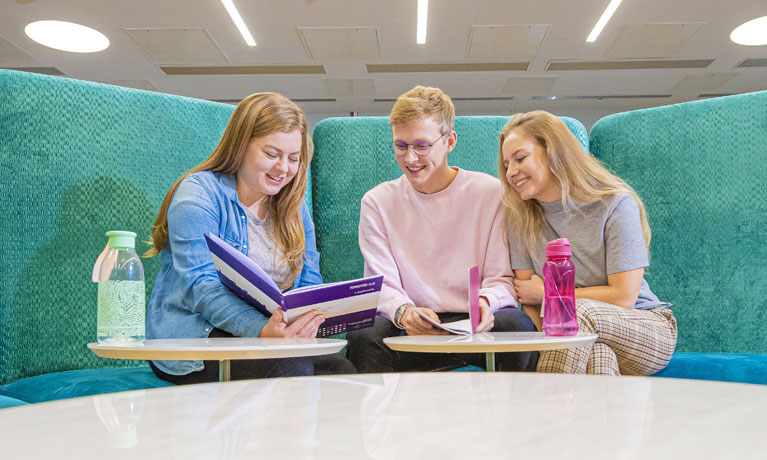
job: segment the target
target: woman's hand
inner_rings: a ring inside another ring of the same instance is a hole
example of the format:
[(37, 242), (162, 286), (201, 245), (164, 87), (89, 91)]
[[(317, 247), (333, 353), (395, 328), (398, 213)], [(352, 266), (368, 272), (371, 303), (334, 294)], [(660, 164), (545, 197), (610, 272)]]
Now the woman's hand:
[(479, 305), (480, 309), (480, 321), (475, 331), (473, 331), (478, 333), (491, 331), (494, 326), (494, 315), (487, 301), (484, 297), (480, 297)]
[(289, 326), (284, 322), (283, 311), (278, 307), (273, 313), (259, 335), (259, 337), (307, 338), (315, 338), (320, 325), (325, 319), (320, 313), (314, 310), (304, 313)]
[(538, 275), (533, 275), (529, 280), (520, 280), (518, 277), (513, 280), (514, 287), (516, 291), (519, 303), (529, 305), (541, 305), (544, 295), (544, 288), (543, 281)]

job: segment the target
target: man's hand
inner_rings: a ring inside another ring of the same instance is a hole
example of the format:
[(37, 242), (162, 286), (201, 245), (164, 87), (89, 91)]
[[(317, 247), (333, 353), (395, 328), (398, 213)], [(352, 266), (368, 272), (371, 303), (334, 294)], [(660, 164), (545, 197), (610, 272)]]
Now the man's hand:
[(519, 302), (526, 305), (541, 305), (544, 295), (544, 288), (543, 281), (538, 275), (534, 275), (528, 280), (520, 280), (519, 278), (515, 278), (513, 282), (518, 298)]
[(307, 338), (315, 338), (320, 324), (326, 319), (319, 313), (315, 309), (305, 313), (298, 318), (289, 326), (285, 324), (282, 310), (278, 307), (273, 313), (269, 320), (260, 333), (259, 337)]
[(478, 333), (491, 331), (494, 326), (494, 315), (485, 297), (480, 297), (479, 305), (480, 309), (480, 321), (477, 327), (474, 332)]
[[(448, 332), (435, 327), (419, 315), (416, 311), (417, 306), (409, 306), (402, 315), (400, 319), (400, 323), (405, 329), (408, 335), (446, 335)], [(432, 310), (428, 308), (421, 308), (420, 310), (434, 320), (439, 323), (440, 321), (436, 313)]]

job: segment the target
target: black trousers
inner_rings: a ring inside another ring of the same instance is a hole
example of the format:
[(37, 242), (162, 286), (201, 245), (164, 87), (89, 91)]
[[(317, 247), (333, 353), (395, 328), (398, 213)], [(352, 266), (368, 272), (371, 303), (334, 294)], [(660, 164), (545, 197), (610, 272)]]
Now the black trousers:
[[(349, 360), (335, 353), (334, 354), (311, 357), (286, 358), (255, 360), (232, 360), (230, 367), (231, 380), (239, 380), (298, 376), (345, 374), (354, 374), (356, 370)], [(178, 385), (214, 382), (219, 381), (219, 360), (205, 360), (203, 370), (183, 375), (175, 375), (166, 373), (155, 366), (153, 362), (149, 361), (150, 367), (159, 378)], [(233, 337), (232, 335), (222, 330), (214, 328), (209, 337)]]
[[(432, 353), (398, 352), (390, 349), (383, 342), (383, 338), (405, 335), (405, 331), (399, 330), (390, 320), (377, 315), (373, 327), (353, 331), (347, 334), (348, 345), (347, 356), (359, 373), (371, 373), (451, 370), (470, 364), (486, 368), (485, 353)], [(531, 319), (523, 312), (514, 308), (502, 308), (495, 313), (493, 331), (504, 331), (535, 332), (536, 328)], [(497, 371), (535, 371), (539, 353), (535, 352), (496, 353)], [(438, 313), (441, 322), (451, 322), (468, 318), (468, 314), (458, 313)]]

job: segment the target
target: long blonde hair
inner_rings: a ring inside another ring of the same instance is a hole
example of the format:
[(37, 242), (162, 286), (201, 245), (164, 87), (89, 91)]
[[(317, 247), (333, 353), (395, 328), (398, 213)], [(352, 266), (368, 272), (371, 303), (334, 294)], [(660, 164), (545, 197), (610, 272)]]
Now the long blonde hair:
[(291, 271), (290, 281), (285, 283), (284, 289), (292, 285), (302, 269), (305, 246), (304, 229), (300, 210), (307, 184), (307, 170), (312, 154), (312, 145), (307, 133), (307, 124), (304, 112), (294, 103), (280, 94), (266, 92), (253, 94), (243, 99), (234, 110), (220, 142), (208, 158), (182, 175), (171, 187), (165, 196), (152, 229), (151, 248), (145, 253), (145, 257), (153, 257), (169, 245), (167, 214), (174, 192), (181, 181), (190, 174), (202, 171), (208, 171), (236, 176), (242, 164), (248, 145), (252, 139), (265, 136), (278, 131), (285, 132), (300, 131), (302, 140), (298, 170), (292, 181), (280, 190), (276, 195), (269, 197), (269, 209), (274, 219), (276, 244), (282, 251)]
[(547, 112), (539, 110), (514, 115), (504, 127), (499, 137), (499, 172), (504, 191), (502, 200), (505, 208), (505, 229), (512, 234), (523, 235), (529, 253), (534, 255), (537, 239), (542, 229), (544, 214), (542, 206), (535, 200), (523, 200), (517, 191), (507, 181), (502, 148), (505, 139), (513, 131), (519, 132), (533, 139), (545, 149), (548, 168), (554, 178), (561, 187), (561, 198), (564, 209), (570, 211), (575, 210), (575, 201), (583, 203), (592, 203), (612, 195), (630, 193), (635, 199), (638, 205), (644, 242), (649, 256), (649, 249), (651, 234), (643, 202), (635, 191), (627, 183), (610, 172), (598, 159), (586, 153), (579, 142), (561, 119)]

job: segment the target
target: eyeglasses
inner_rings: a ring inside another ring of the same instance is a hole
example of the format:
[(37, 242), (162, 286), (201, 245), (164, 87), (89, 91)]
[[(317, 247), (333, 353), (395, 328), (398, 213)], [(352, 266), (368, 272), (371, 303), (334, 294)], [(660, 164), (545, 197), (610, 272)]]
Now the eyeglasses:
[(420, 140), (410, 144), (399, 141), (394, 142), (389, 146), (394, 150), (396, 157), (401, 157), (406, 155), (410, 147), (412, 147), (414, 152), (419, 156), (424, 156), (429, 154), (433, 145), (449, 133), (445, 133), (430, 143)]

